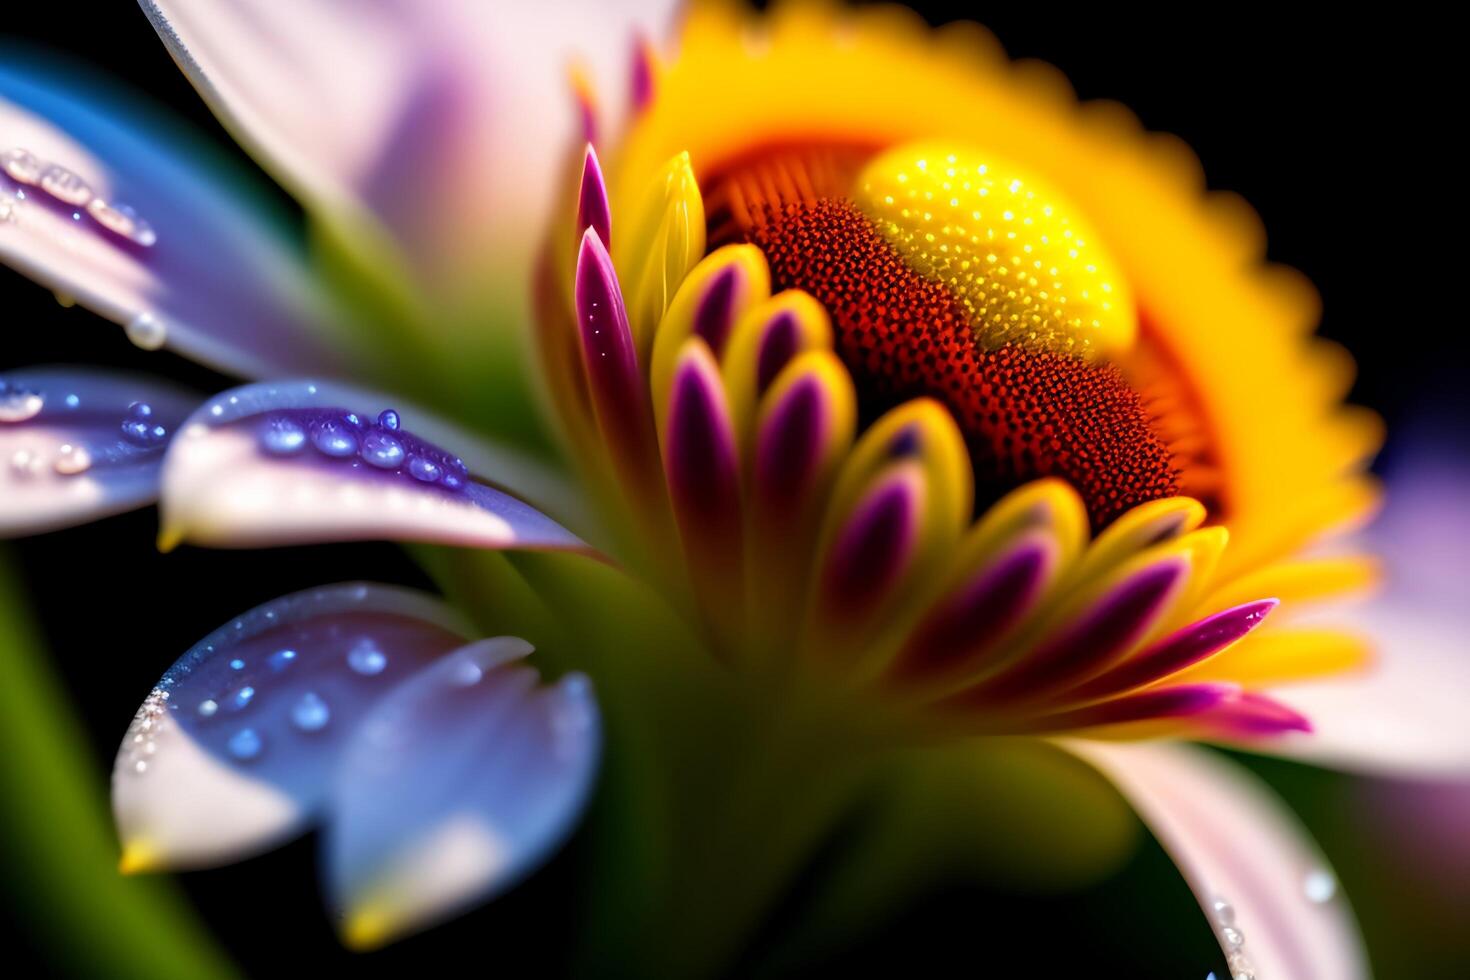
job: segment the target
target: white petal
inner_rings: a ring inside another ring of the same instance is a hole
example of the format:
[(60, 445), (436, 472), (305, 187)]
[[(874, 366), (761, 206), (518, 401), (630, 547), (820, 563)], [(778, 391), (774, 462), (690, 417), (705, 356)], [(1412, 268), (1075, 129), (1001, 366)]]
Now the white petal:
[[(253, 547), (297, 542), (366, 539), (412, 540), (495, 548), (589, 550), (583, 542), (529, 505), (480, 481), (480, 473), (515, 486), (541, 483), (534, 466), (497, 452), (469, 453), (473, 441), (417, 410), (402, 407), (401, 428), (387, 429), (375, 421), (389, 406), (385, 399), (348, 386), (302, 381), (253, 384), (216, 396), (187, 420), (165, 459), (161, 500), (164, 545), (185, 539), (208, 546)], [(319, 436), (325, 424), (342, 430), (342, 451), (334, 455), (321, 449)], [(273, 450), (269, 430), (284, 427), (295, 440)], [(370, 439), (381, 445), (386, 436), (393, 455), (373, 461)]]
[(167, 442), (200, 399), (168, 384), (123, 373), (74, 368), (39, 368), (0, 373), (0, 536), (36, 533), (84, 522), (151, 503), (157, 495), (160, 468)]
[(1291, 813), (1246, 771), (1207, 751), (1180, 744), (1065, 741), (1064, 746), (1097, 768), (1121, 790), (1175, 861), (1212, 924), (1233, 975), (1272, 980), (1364, 980), (1370, 975), (1356, 923), (1328, 864)]
[[(468, 260), (488, 244), (510, 245), (528, 263), (533, 250), (525, 229), (543, 229), (564, 154), (578, 143), (579, 119), (568, 78), (569, 64), (582, 62), (597, 85), (599, 102), (616, 118), (629, 85), (630, 54), (636, 29), (658, 34), (674, 5), (670, 0), (627, 0), (605, 3), (380, 2), (235, 0), (198, 4), (172, 0), (140, 0), (147, 16), (215, 113), (281, 180), (306, 198), (337, 205), (358, 201), (379, 218), (412, 253), (431, 264)], [(513, 278), (529, 269), (499, 269)]]
[(352, 352), (333, 348), (325, 335), (339, 319), (336, 309), (307, 275), (304, 250), (292, 237), (285, 217), (250, 175), (199, 141), (101, 85), (83, 86), (69, 68), (65, 78), (7, 49), (0, 70), (0, 186), (0, 260), (47, 286), (126, 326), (133, 341), (148, 348), (166, 345), (215, 368), (241, 375), (340, 369)]
[(570, 675), (551, 687), (540, 687), (535, 670), (515, 662), (531, 650), (523, 640), (502, 637), (469, 645), (440, 661), (385, 699), (362, 723), (337, 775), (327, 831), (325, 868), (329, 893), (343, 917), (344, 940), (353, 947), (368, 948), (420, 929), (501, 892), (545, 859), (570, 831), (585, 802), (596, 769), (601, 737), (596, 705), (585, 677)]
[(113, 776), (113, 807), (124, 850), (124, 870), (209, 866), (235, 860), (297, 834), (322, 810), (329, 778), (357, 723), (377, 701), (426, 664), (463, 643), (469, 629), (446, 606), (424, 595), (392, 587), (350, 583), (286, 596), (243, 614), (203, 639), (173, 665), (145, 701), (119, 748)]

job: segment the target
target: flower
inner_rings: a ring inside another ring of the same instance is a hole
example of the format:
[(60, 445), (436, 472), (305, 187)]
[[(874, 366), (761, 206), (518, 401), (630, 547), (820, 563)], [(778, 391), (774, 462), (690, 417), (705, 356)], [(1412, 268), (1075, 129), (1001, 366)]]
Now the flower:
[[(1236, 976), (1359, 977), (1367, 971), (1351, 915), (1322, 857), (1267, 792), (1189, 739), (1291, 754), (1340, 743), (1336, 717), (1298, 712), (1283, 685), (1361, 667), (1366, 650), (1350, 632), (1278, 623), (1271, 613), (1364, 583), (1367, 559), (1303, 557), (1305, 547), (1365, 517), (1376, 495), (1362, 468), (1379, 438), (1375, 419), (1337, 404), (1352, 367), (1339, 351), (1307, 337), (1316, 301), (1295, 274), (1263, 266), (1256, 219), (1237, 201), (1202, 194), (1196, 164), (1177, 144), (1146, 136), (1118, 106), (1080, 107), (1053, 74), (1011, 66), (978, 28), (931, 32), (897, 13), (794, 4), (758, 18), (718, 2), (692, 5), (670, 44), (633, 47), (627, 126), (607, 128), (587, 70), (561, 112), (543, 106), (551, 43), (611, 62), (602, 17), (526, 11), (496, 37), (468, 9), (382, 10), (348, 19), (312, 4), (320, 29), (227, 4), (212, 13), (144, 2), (163, 39), (214, 110), (309, 212), (314, 250), (301, 249), (269, 214), (189, 159), (177, 138), (17, 70), (0, 71), (4, 207), (0, 257), (128, 326), (129, 336), (261, 380), (202, 401), (140, 379), (52, 370), (16, 371), (0, 390), (0, 458), (11, 459), (0, 528), (39, 531), (162, 499), (160, 545), (250, 546), (374, 537), (448, 546), (417, 552), (471, 623), (431, 598), (354, 583), (287, 597), (234, 619), (183, 656), (148, 695), (119, 752), (113, 800), (130, 870), (228, 861), (324, 822), (328, 887), (352, 945), (373, 946), (504, 889), (564, 839), (590, 790), (604, 712), (618, 798), (646, 837), (668, 829), (642, 873), (649, 909), (603, 909), (680, 938), (650, 961), (666, 972), (703, 973), (728, 954), (864, 781), (894, 758), (920, 766), (936, 752), (1071, 752), (1114, 782), (1181, 865)], [(564, 460), (543, 454), (517, 352), (533, 341)], [(728, 840), (771, 809), (783, 824), (758, 860), (731, 858)], [(509, 110), (486, 74), (525, 69)], [(557, 684), (518, 664), (530, 646), (507, 631), (534, 639)], [(726, 889), (720, 910), (699, 908), (710, 879)], [(510, 57), (506, 37), (539, 55)]]

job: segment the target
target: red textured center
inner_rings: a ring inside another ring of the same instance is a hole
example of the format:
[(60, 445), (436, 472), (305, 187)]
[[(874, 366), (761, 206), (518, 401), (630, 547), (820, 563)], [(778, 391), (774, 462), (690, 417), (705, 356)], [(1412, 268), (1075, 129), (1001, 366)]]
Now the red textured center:
[(884, 242), (854, 204), (833, 198), (792, 202), (764, 203), (744, 234), (766, 253), (776, 286), (805, 290), (825, 306), (833, 320), (839, 353), (854, 378), (865, 413), (872, 415), (912, 397), (931, 396), (948, 406), (968, 440), (981, 499), (992, 498), (1021, 483), (1044, 476), (1063, 477), (1080, 492), (1094, 525), (1101, 528), (1133, 505), (1178, 493), (1178, 476), (1167, 449), (1153, 431), (1139, 397), (1114, 367), (1090, 365), (1067, 356), (1006, 346), (989, 352), (978, 349), (965, 313), (947, 289), (918, 275)]

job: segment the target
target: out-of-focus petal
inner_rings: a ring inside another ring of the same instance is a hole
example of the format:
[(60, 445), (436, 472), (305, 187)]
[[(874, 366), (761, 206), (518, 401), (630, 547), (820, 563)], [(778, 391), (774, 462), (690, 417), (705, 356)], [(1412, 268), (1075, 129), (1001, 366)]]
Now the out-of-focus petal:
[(249, 385), (212, 398), (186, 421), (165, 459), (161, 497), (164, 546), (185, 540), (212, 546), (262, 546), (305, 541), (396, 539), (501, 548), (589, 550), (577, 537), (523, 501), (482, 481), (485, 473), (517, 489), (540, 480), (528, 465), (503, 453), (470, 454), (473, 441), (415, 409), (395, 410), (380, 397), (346, 386), (300, 381)]
[(325, 857), (327, 888), (343, 919), (343, 938), (351, 947), (370, 948), (421, 928), (504, 890), (541, 862), (568, 834), (588, 795), (600, 751), (600, 721), (590, 685), (583, 675), (569, 675), (550, 687), (539, 686), (536, 670), (516, 663), (531, 647), (515, 638), (496, 638), (465, 646), (396, 690), (367, 717), (348, 748), (334, 785)]
[(355, 352), (331, 338), (340, 313), (307, 275), (303, 247), (290, 233), (285, 215), (247, 173), (203, 143), (156, 117), (151, 109), (118, 95), (116, 84), (78, 83), (79, 69), (44, 65), (6, 47), (0, 68), (0, 260), (47, 286), (124, 325), (132, 341), (148, 349), (164, 346), (237, 376), (308, 371), (335, 373), (351, 368)]
[(1234, 976), (1304, 980), (1358, 980), (1370, 975), (1355, 920), (1329, 866), (1292, 815), (1245, 771), (1203, 751), (1182, 745), (1067, 741), (1062, 744), (1111, 778), (1176, 862), (1212, 925)]
[(326, 587), (287, 596), (247, 612), (206, 637), (176, 662), (144, 701), (119, 750), (113, 776), (113, 806), (124, 849), (124, 871), (206, 866), (229, 862), (272, 845), (301, 830), (322, 811), (330, 776), (354, 727), (376, 701), (425, 664), (464, 643), (469, 629), (447, 607), (418, 592), (358, 583)]
[(1388, 467), (1386, 507), (1378, 521), (1362, 535), (1364, 549), (1381, 557), (1386, 583), (1382, 594), (1350, 609), (1326, 608), (1298, 620), (1340, 628), (1346, 624), (1369, 640), (1374, 652), (1367, 669), (1281, 688), (1281, 697), (1311, 720), (1314, 733), (1262, 747), (1318, 763), (1378, 774), (1461, 779), (1470, 778), (1470, 737), (1466, 736), (1465, 703), (1470, 694), (1470, 657), (1466, 657), (1466, 637), (1470, 635), (1470, 617), (1464, 601), (1464, 584), (1470, 577), (1470, 468), (1456, 451), (1453, 433), (1404, 433), (1399, 459)]
[(200, 399), (163, 382), (119, 373), (76, 368), (39, 368), (0, 373), (0, 536), (37, 533), (87, 521), (150, 503), (157, 496), (160, 467), (166, 447), (179, 425)]
[(525, 265), (503, 270), (509, 282), (526, 282), (535, 241), (529, 243), (524, 229), (546, 227), (564, 154), (578, 143), (584, 124), (567, 74), (574, 63), (593, 87), (602, 124), (620, 116), (630, 74), (631, 40), (640, 31), (659, 35), (673, 5), (669, 0), (630, 0), (593, 4), (488, 4), (465, 0), (428, 4), (407, 0), (308, 0), (283, 5), (266, 0), (223, 0), (203, 5), (170, 0), (141, 0), (142, 7), (181, 67), (225, 125), (285, 184), (311, 203), (367, 208), (412, 255), (445, 272), (483, 274), (485, 245), (503, 248), (494, 265), (510, 260)]

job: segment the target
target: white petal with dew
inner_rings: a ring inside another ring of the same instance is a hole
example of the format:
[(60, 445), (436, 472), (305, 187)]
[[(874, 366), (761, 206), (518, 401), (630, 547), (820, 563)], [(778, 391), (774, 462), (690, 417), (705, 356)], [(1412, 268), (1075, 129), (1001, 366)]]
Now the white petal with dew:
[(1357, 924), (1329, 866), (1293, 815), (1264, 786), (1239, 767), (1208, 751), (1180, 744), (1066, 741), (1061, 744), (1106, 775), (1132, 804), (1178, 866), (1211, 923), (1233, 976), (1303, 980), (1366, 980), (1370, 973)]

